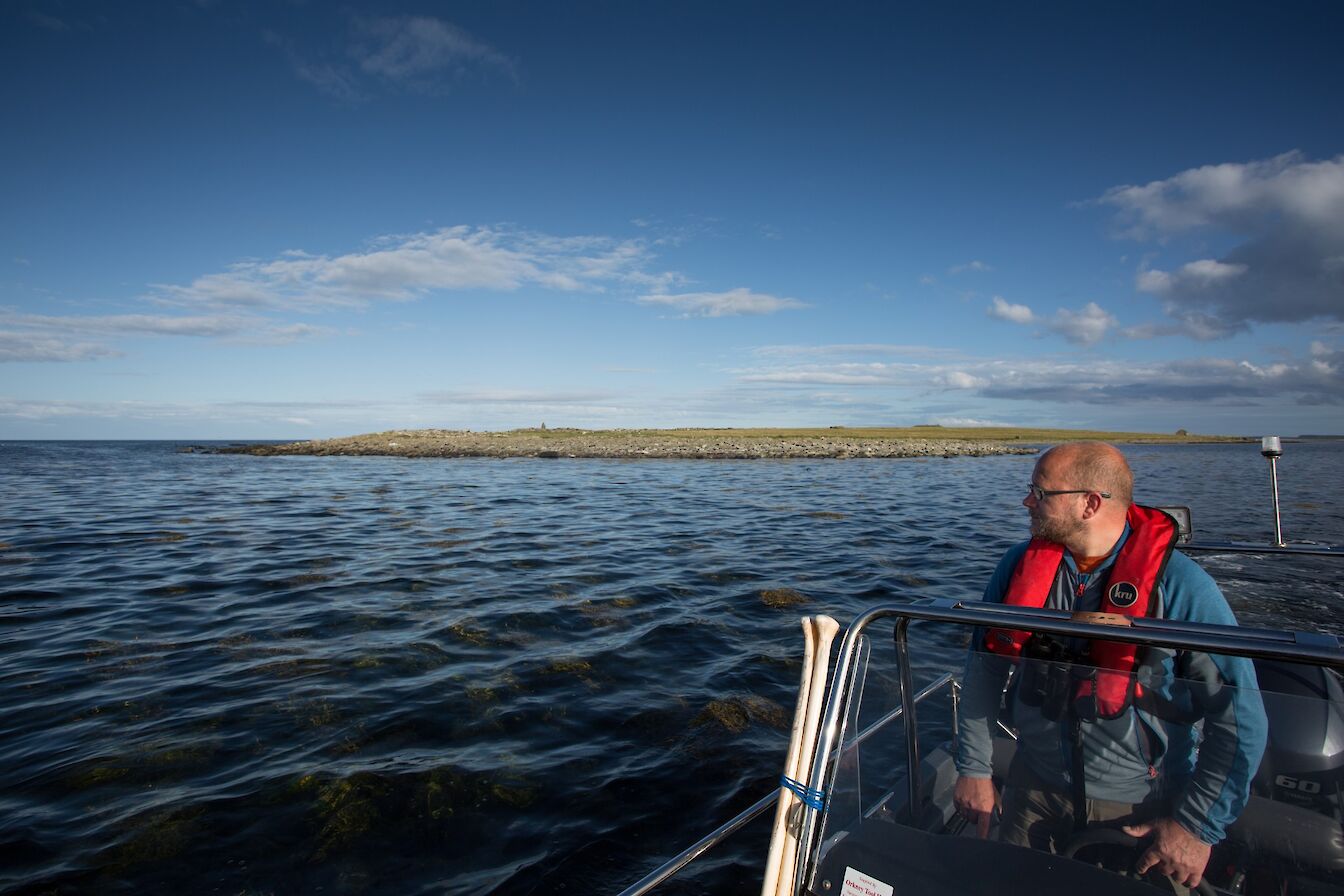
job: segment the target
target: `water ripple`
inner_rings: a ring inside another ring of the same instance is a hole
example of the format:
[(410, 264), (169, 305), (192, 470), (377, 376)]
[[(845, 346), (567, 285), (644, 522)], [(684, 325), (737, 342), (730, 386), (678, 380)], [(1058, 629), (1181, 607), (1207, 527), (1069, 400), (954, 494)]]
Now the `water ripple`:
[[(826, 611), (844, 620), (874, 602), (931, 596), (977, 598), (998, 556), (1021, 536), (1030, 458), (838, 462), (417, 461), (375, 458), (259, 458), (178, 454), (162, 443), (11, 443), (0, 446), (0, 644), (0, 888), (13, 893), (152, 891), (419, 893), (615, 891), (769, 790), (783, 752), (800, 666), (799, 615)], [(1148, 502), (1190, 504), (1206, 538), (1267, 538), (1267, 508), (1244, 497), (1267, 491), (1263, 461), (1245, 446), (1153, 447), (1131, 451)], [(1218, 554), (1203, 558), (1245, 621), (1275, 626), (1284, 617), (1336, 631), (1342, 594), (1336, 569), (1322, 561), (1298, 561), (1296, 588), (1280, 588), (1286, 566)], [(1299, 445), (1283, 463), (1285, 520), (1290, 536), (1344, 543), (1344, 452), (1331, 445)], [(756, 828), (720, 850), (669, 892), (750, 892), (765, 833)], [(956, 667), (965, 638), (938, 632), (916, 657), (921, 676)]]

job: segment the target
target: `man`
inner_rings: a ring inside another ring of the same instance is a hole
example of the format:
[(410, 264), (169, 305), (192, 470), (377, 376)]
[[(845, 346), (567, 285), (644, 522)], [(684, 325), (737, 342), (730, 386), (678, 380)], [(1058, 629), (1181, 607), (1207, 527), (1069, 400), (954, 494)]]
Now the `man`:
[[(1144, 651), (1111, 642), (1065, 642), (1021, 632), (976, 630), (971, 647), (962, 699), (955, 805), (986, 836), (996, 799), (991, 779), (991, 736), (1008, 673), (1016, 666), (1022, 670), (1007, 700), (1019, 743), (1003, 792), (1000, 837), (1006, 841), (1056, 851), (1080, 827), (1076, 815), (1121, 826), (1132, 836), (1153, 838), (1136, 865), (1140, 873), (1154, 869), (1189, 887), (1198, 885), (1212, 849), (1244, 806), (1265, 745), (1267, 727), (1251, 661), (1190, 652)], [(1059, 445), (1039, 457), (1026, 499), (1033, 539), (1007, 551), (986, 588), (984, 600), (1081, 612), (1101, 611), (1207, 623), (1235, 624), (1235, 618), (1215, 583), (1197, 564), (1173, 550), (1175, 524), (1163, 513), (1132, 504), (1133, 475), (1122, 454), (1109, 444), (1082, 442)], [(1192, 720), (1203, 720), (1197, 760)], [(1084, 666), (1100, 670), (1090, 679), (1078, 673)]]

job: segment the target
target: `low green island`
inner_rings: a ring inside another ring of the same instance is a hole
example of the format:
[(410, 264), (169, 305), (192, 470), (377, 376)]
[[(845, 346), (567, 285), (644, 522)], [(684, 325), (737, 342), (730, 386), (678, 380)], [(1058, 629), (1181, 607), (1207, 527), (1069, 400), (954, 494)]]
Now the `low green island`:
[(838, 427), (814, 428), (724, 428), (596, 430), (540, 427), (498, 432), (428, 429), (390, 431), (346, 437), (279, 444), (249, 444), (210, 449), (217, 452), (263, 456), (307, 455), (330, 456), (606, 458), (644, 459), (895, 458), (1034, 454), (1044, 445), (1088, 438), (1121, 443), (1179, 443), (1245, 441), (1242, 437), (1117, 432), (997, 427), (967, 428), (930, 425), (899, 428)]

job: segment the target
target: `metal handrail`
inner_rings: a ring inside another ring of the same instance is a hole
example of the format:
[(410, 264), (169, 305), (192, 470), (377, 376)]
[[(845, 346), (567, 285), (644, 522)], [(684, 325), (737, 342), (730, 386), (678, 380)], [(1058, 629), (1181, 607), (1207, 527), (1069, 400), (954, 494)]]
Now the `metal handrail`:
[[(709, 834), (621, 892), (618, 896), (642, 896), (670, 878), (691, 862), (761, 814), (778, 800), (780, 789), (776, 789)], [(904, 706), (898, 706), (860, 732), (845, 748), (849, 748), (864, 742), (879, 730), (901, 716), (904, 710)], [(920, 702), (954, 681), (952, 674), (944, 674), (921, 690), (914, 698), (914, 702)]]
[(1177, 549), (1183, 551), (1274, 555), (1315, 556), (1344, 558), (1344, 549), (1327, 545), (1317, 545), (1301, 543), (1284, 543), (1276, 545), (1263, 545), (1239, 542), (1191, 542), (1178, 543)]
[[(1344, 642), (1337, 636), (1319, 633), (1291, 632), (1149, 618), (1127, 618), (1126, 626), (1079, 621), (1069, 611), (1015, 607), (991, 602), (944, 599), (925, 599), (907, 603), (875, 606), (854, 619), (844, 635), (832, 681), (846, 681), (854, 662), (858, 641), (866, 628), (879, 619), (897, 617), (896, 642), (902, 665), (901, 701), (907, 712), (907, 776), (911, 789), (911, 808), (918, 804), (918, 750), (913, 735), (914, 712), (909, 700), (908, 658), (905, 651), (905, 630), (915, 620), (1022, 630), (1096, 640), (1119, 641), (1141, 645), (1307, 663), (1344, 670)], [(850, 697), (833, 686), (827, 700), (808, 787), (826, 794), (830, 791), (836, 769), (828, 768)], [(810, 855), (822, 814), (813, 806), (804, 806), (799, 835), (799, 854), (793, 892), (804, 892), (804, 884), (815, 871), (815, 857)]]
[(779, 792), (778, 788), (744, 811), (634, 884), (622, 891), (618, 896), (642, 896), (674, 875), (691, 862), (766, 810), (778, 800)]

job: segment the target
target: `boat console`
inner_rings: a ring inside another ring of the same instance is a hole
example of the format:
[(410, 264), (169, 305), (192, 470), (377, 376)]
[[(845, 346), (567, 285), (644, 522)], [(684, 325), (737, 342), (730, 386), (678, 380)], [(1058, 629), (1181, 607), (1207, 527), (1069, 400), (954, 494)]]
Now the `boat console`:
[(868, 820), (857, 825), (852, 833), (827, 851), (815, 875), (816, 884), (806, 891), (817, 894), (939, 894), (943, 896), (1040, 896), (1041, 892), (1082, 893), (1092, 896), (1154, 896), (1154, 887), (1145, 880), (1128, 877), (1069, 858), (984, 839), (933, 834), (915, 827), (879, 820)]

